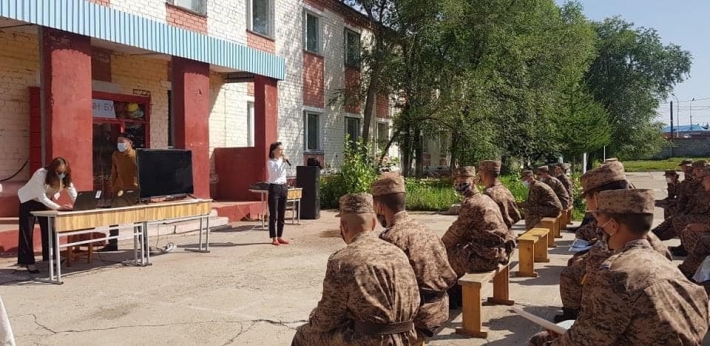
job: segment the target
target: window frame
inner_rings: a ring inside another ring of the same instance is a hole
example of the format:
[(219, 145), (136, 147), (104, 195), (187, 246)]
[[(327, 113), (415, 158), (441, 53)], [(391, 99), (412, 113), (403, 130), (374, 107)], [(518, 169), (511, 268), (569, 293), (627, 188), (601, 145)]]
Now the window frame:
[[(323, 152), (323, 145), (322, 141), (323, 135), (322, 121), (323, 113), (321, 112), (310, 110), (303, 110), (304, 137), (304, 152), (309, 153), (318, 153)], [(317, 118), (317, 126), (316, 126), (318, 133), (317, 132), (316, 142), (317, 148), (309, 148), (309, 115), (315, 115)]]
[[(321, 16), (307, 9), (304, 9), (303, 16), (303, 49), (308, 52), (319, 55), (322, 54), (322, 41)], [(308, 16), (314, 17), (316, 20), (316, 51), (308, 49)]]
[[(344, 137), (346, 146), (349, 142), (349, 144), (354, 147), (362, 136), (362, 126), (361, 122), (363, 117), (359, 116), (345, 115), (344, 120)], [(357, 138), (350, 138), (348, 143), (347, 137), (349, 134), (348, 127), (349, 121), (353, 121), (352, 120), (356, 121)]]
[(166, 3), (183, 10), (203, 16), (206, 16), (207, 12), (207, 0), (198, 0), (200, 4), (198, 9), (196, 9), (184, 6), (175, 2), (179, 1), (177, 0), (166, 0)]
[[(275, 13), (274, 0), (247, 0), (247, 30), (258, 35), (273, 39), (275, 36)], [(268, 22), (267, 29), (268, 33), (264, 33), (254, 30), (253, 9), (255, 1), (266, 1), (268, 8), (267, 12), (268, 14)]]
[[(375, 127), (376, 134), (377, 138), (378, 152), (382, 151), (386, 145), (386, 144), (390, 139), (390, 123), (385, 121), (377, 121)], [(384, 141), (380, 136), (380, 126), (386, 126), (385, 131), (387, 135), (386, 139)]]
[[(361, 55), (362, 43), (362, 35), (361, 33), (346, 27), (344, 29), (344, 65), (348, 67), (355, 67), (359, 68), (360, 66)], [(357, 35), (358, 39), (357, 44), (357, 56), (354, 61), (349, 61), (348, 37), (348, 33), (349, 34)]]

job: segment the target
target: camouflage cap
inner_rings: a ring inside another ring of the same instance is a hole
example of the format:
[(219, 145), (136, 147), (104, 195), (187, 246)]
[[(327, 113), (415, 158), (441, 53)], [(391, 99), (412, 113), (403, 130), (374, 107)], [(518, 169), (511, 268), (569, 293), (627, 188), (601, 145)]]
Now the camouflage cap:
[(482, 171), (494, 173), (500, 173), (502, 164), (501, 161), (489, 160), (479, 161), (478, 167), (479, 171)]
[(455, 177), (474, 177), (476, 176), (476, 172), (475, 167), (471, 166), (461, 166), (463, 167), (458, 167), (455, 171)]
[(667, 168), (666, 173), (662, 174), (667, 177), (674, 177), (678, 175), (678, 172), (675, 171), (675, 169), (668, 169)]
[(605, 160), (604, 163), (614, 162), (618, 162), (619, 160), (616, 158), (609, 158)]
[(699, 160), (692, 162), (692, 167), (695, 168), (702, 168), (708, 165), (708, 162), (705, 160)]
[(367, 193), (357, 193), (355, 194), (348, 194), (340, 197), (339, 202), (340, 211), (339, 215), (348, 214), (364, 214), (369, 213), (374, 214), (373, 199), (372, 195)]
[(618, 181), (625, 181), (626, 179), (623, 165), (617, 161), (611, 161), (613, 162), (606, 163), (595, 169), (589, 171), (580, 177), (580, 182), (583, 189), (582, 196), (586, 195), (591, 190)]
[(710, 166), (706, 166), (702, 168), (698, 177), (700, 179), (710, 176)]
[(558, 163), (554, 165), (555, 167), (560, 168), (564, 170), (571, 168), (569, 163)]
[(655, 196), (653, 190), (647, 189), (633, 189), (627, 190), (610, 190), (600, 192), (597, 201), (597, 208), (594, 212), (602, 213), (625, 214), (653, 214), (655, 210)]
[(533, 171), (531, 170), (523, 170), (521, 173), (521, 177), (519, 178), (524, 179), (530, 177), (534, 177)]
[(405, 182), (403, 177), (399, 174), (395, 172), (383, 173), (377, 180), (375, 180), (371, 185), (371, 192), (373, 196), (377, 196), (393, 194), (400, 193), (405, 193)]
[(678, 166), (680, 167), (690, 165), (694, 162), (691, 160), (685, 159), (687, 160), (682, 160), (680, 164)]
[(538, 173), (549, 173), (549, 168), (546, 164), (545, 166), (541, 166), (537, 168)]

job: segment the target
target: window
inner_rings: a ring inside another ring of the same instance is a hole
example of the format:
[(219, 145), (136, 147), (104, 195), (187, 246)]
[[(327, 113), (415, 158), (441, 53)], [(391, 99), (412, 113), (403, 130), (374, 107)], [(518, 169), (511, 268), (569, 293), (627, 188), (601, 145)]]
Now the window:
[(359, 66), (360, 54), (360, 34), (354, 31), (345, 28), (345, 66)]
[(254, 141), (254, 102), (249, 101), (248, 103), (247, 101), (247, 146), (249, 147), (253, 147), (255, 146)]
[(304, 112), (304, 119), (305, 139), (304, 139), (306, 151), (317, 151), (321, 150), (320, 141), (320, 114), (312, 112)]
[(180, 7), (193, 12), (201, 14), (205, 14), (206, 12), (205, 4), (206, 0), (168, 0), (168, 4), (169, 3), (175, 6)]
[(377, 124), (377, 131), (378, 147), (380, 151), (384, 150), (386, 146), (389, 141), (389, 123), (379, 122)]
[(319, 47), (320, 39), (319, 18), (316, 16), (306, 11), (305, 16), (305, 47), (307, 51), (315, 53), (319, 53), (320, 51)]
[(449, 142), (448, 135), (444, 133), (441, 133), (439, 137), (438, 150), (439, 148), (439, 156), (443, 158), (447, 157), (447, 153), (449, 148)]
[(360, 136), (360, 119), (352, 117), (345, 117), (345, 133), (348, 137), (348, 142), (351, 147), (355, 147), (357, 143)]
[(248, 5), (249, 3), (248, 12), (249, 30), (268, 37), (272, 37), (273, 27), (273, 0), (248, 0)]

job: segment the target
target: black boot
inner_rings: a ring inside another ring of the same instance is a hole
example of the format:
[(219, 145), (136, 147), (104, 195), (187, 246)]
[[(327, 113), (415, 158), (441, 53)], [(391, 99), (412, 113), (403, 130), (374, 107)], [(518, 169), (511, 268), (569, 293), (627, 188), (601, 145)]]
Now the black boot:
[(681, 246), (671, 247), (669, 249), (673, 256), (682, 257), (687, 256), (688, 254), (687, 250), (685, 249), (683, 245), (679, 245)]
[(577, 309), (566, 308), (562, 308), (563, 314), (554, 316), (554, 323), (559, 323), (568, 320), (576, 320), (578, 316), (579, 310)]
[(448, 290), (449, 304), (449, 309), (452, 310), (460, 309), (462, 306), (462, 291), (461, 287), (457, 284), (456, 284)]

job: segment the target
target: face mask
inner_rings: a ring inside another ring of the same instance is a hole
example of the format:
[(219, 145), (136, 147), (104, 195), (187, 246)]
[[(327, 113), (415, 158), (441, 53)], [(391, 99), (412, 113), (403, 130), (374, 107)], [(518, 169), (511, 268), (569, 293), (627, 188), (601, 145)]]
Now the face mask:
[(340, 234), (341, 238), (343, 241), (344, 242), (347, 244), (347, 240), (346, 242), (344, 235), (343, 228), (341, 225), (340, 230)]
[(522, 182), (525, 187), (528, 188), (530, 187), (530, 182), (528, 181), (524, 181)]
[(62, 180), (66, 177), (66, 173), (60, 173), (58, 176), (59, 179)]
[(666, 178), (666, 182), (669, 184), (673, 183), (673, 179), (671, 178)]
[(605, 247), (608, 248), (608, 243), (610, 239), (614, 234), (609, 234), (604, 231), (604, 227), (611, 222), (612, 219), (610, 219), (602, 225), (597, 226), (600, 231), (601, 229), (602, 237), (602, 241)]
[(118, 150), (122, 152), (127, 150), (127, 144), (122, 142), (118, 143), (117, 146)]
[(387, 227), (387, 221), (385, 215), (381, 215), (379, 214), (376, 216), (378, 221), (382, 227), (386, 229)]
[(463, 183), (456, 183), (455, 188), (456, 192), (460, 193), (458, 194), (463, 194), (467, 192), (471, 188), (471, 184), (467, 182)]

